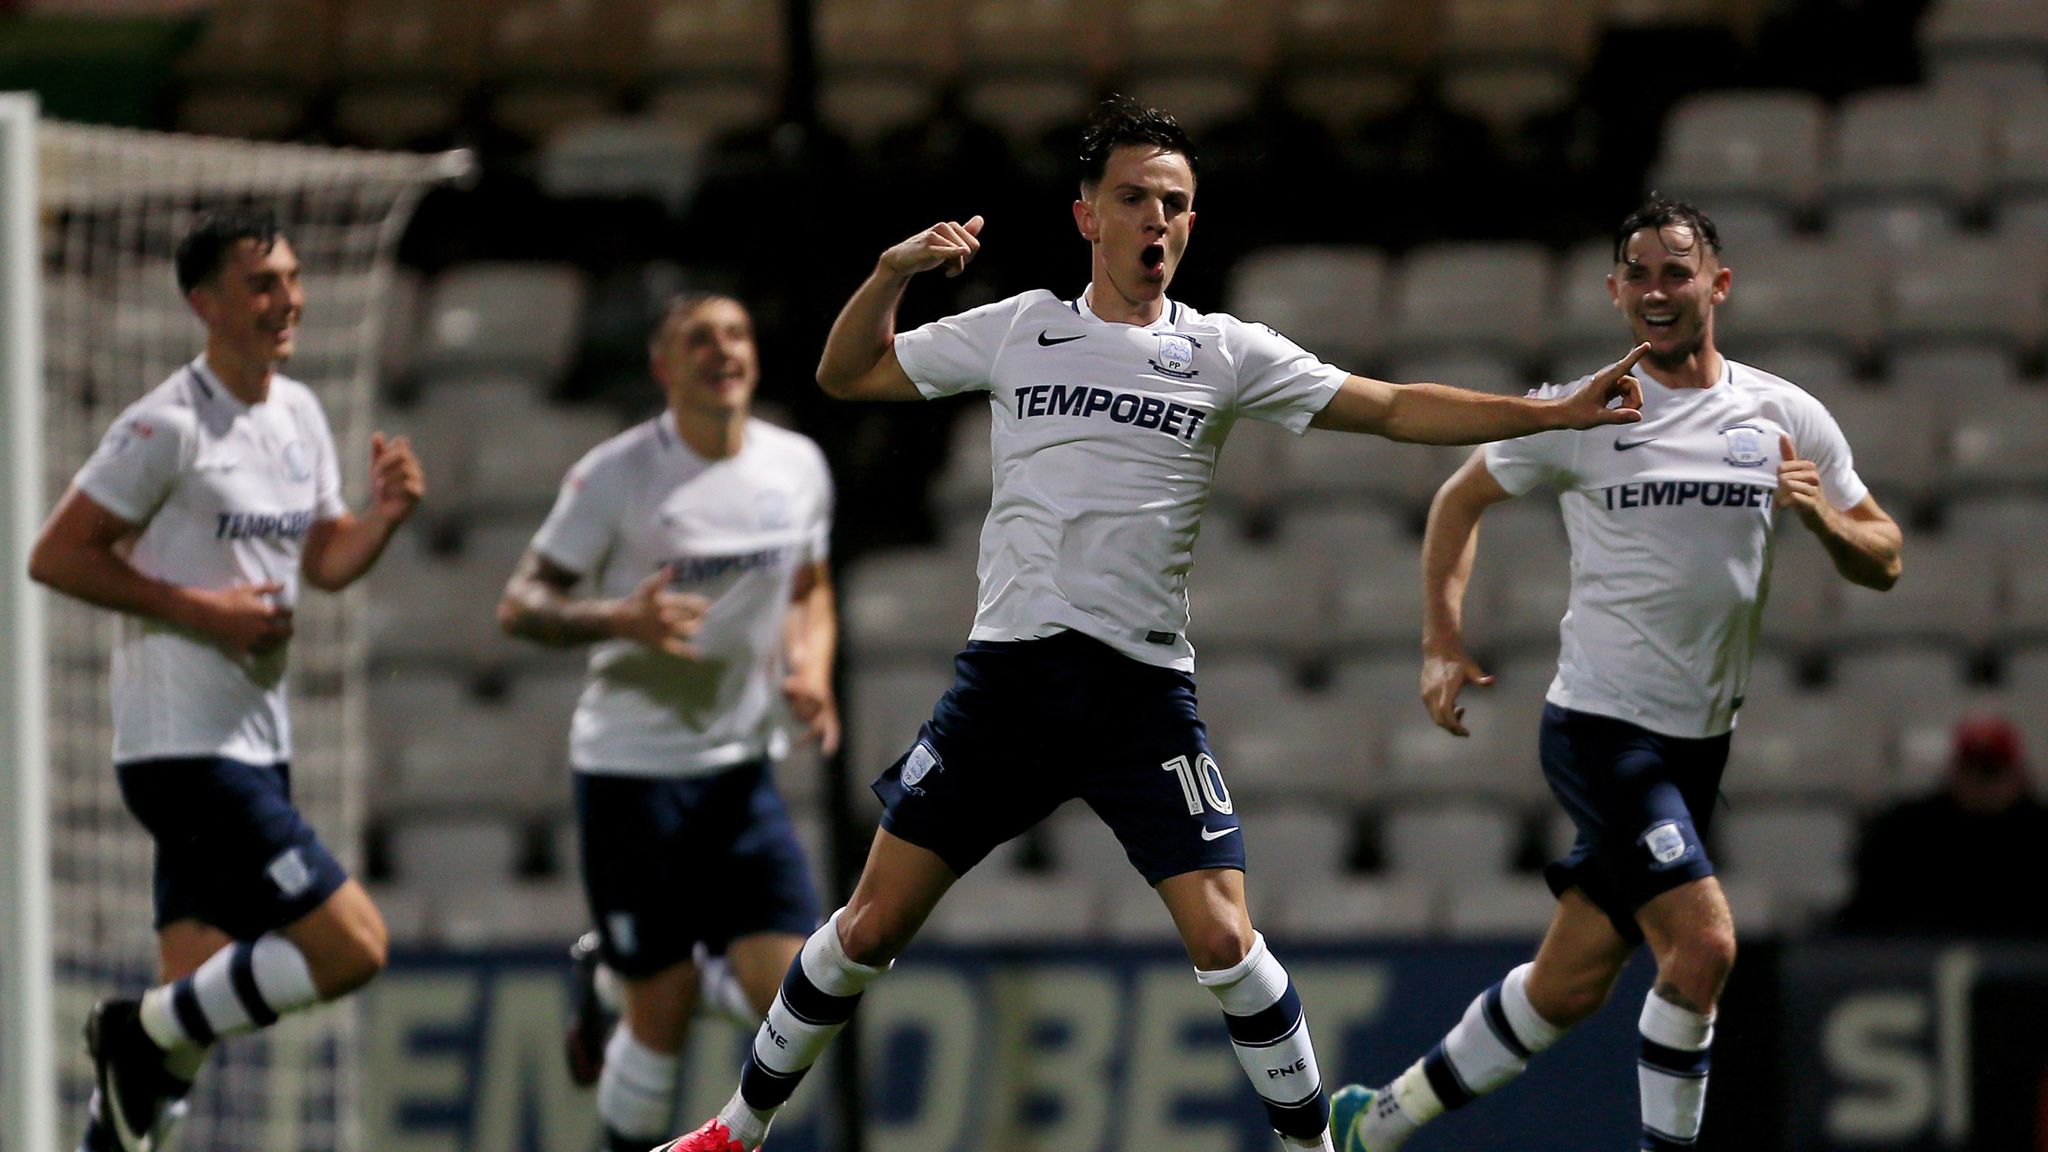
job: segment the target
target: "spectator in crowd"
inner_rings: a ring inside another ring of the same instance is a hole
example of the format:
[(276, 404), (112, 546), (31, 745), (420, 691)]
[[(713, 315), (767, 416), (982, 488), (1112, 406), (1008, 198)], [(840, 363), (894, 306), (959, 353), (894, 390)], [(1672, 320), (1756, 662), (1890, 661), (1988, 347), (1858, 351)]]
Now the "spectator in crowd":
[(2036, 892), (2048, 883), (2048, 861), (2040, 847), (2048, 838), (2048, 808), (2032, 791), (2017, 727), (2002, 716), (1980, 714), (1963, 717), (1955, 726), (1950, 764), (1941, 788), (1878, 813), (1864, 828), (1855, 861), (1855, 891), (1840, 917), (1840, 926), (1851, 931), (1940, 935), (2048, 938), (2048, 900), (2011, 898), (2013, 892)]

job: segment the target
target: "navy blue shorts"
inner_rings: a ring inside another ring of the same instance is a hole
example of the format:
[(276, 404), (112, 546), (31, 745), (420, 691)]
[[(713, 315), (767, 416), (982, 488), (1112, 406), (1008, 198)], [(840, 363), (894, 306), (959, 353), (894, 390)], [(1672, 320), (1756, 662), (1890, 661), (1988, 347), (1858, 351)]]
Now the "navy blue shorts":
[(291, 802), (289, 764), (266, 766), (212, 756), (138, 761), (116, 765), (124, 803), (154, 837), (156, 849), (154, 891), (156, 928), (191, 918), (213, 926), (237, 939), (249, 940), (287, 925), (316, 909), (348, 879), (348, 873), (322, 843)]
[(957, 875), (964, 875), (996, 847), (1032, 827), (1069, 799), (1082, 798), (1115, 833), (1133, 866), (1151, 883), (1194, 870), (1245, 867), (1245, 853), (1233, 806), (1198, 715), (1194, 677), (1180, 671), (1140, 663), (1081, 633), (1066, 631), (1040, 640), (972, 643), (956, 657), (956, 678), (909, 751), (877, 779), (872, 788), (885, 806), (881, 825), (894, 835), (938, 854)]
[(800, 840), (766, 763), (756, 761), (703, 777), (672, 778), (577, 772), (574, 781), (583, 881), (606, 963), (629, 978), (647, 977), (691, 957), (694, 945), (701, 942), (714, 954), (722, 954), (733, 939), (765, 931), (808, 936), (821, 918)]
[(1715, 874), (1703, 843), (1729, 753), (1730, 735), (1693, 739), (1665, 736), (1625, 721), (1545, 704), (1540, 737), (1540, 761), (1549, 786), (1579, 830), (1570, 852), (1545, 868), (1545, 879), (1556, 895), (1578, 886), (1605, 912), (1626, 940), (1640, 942), (1643, 937), (1634, 915), (1648, 900), (1688, 882)]

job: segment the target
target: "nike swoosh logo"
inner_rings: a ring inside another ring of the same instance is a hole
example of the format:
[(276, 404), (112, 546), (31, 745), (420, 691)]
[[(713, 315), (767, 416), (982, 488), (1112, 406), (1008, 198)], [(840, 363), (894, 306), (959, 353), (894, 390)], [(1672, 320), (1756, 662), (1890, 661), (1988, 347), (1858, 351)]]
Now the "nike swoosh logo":
[(1650, 437), (1639, 440), (1631, 441), (1616, 440), (1613, 446), (1616, 451), (1625, 451), (1654, 442), (1659, 437)]
[(1038, 344), (1043, 347), (1051, 347), (1085, 338), (1086, 333), (1077, 335), (1054, 338), (1049, 337), (1048, 330), (1042, 330), (1037, 339)]
[(1205, 827), (1202, 831), (1201, 836), (1206, 841), (1213, 841), (1240, 830), (1236, 827), (1217, 829), (1210, 829)]

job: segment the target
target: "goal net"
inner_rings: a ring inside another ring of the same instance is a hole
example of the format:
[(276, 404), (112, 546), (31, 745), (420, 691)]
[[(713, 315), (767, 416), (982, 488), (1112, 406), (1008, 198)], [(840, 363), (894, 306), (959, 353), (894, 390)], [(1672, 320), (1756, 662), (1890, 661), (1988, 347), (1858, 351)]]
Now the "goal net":
[[(45, 384), (41, 471), (46, 497), (53, 502), (117, 413), (199, 351), (203, 332), (174, 285), (174, 244), (199, 213), (221, 206), (262, 205), (276, 212), (301, 260), (307, 301), (295, 357), (285, 370), (316, 390), (334, 428), (352, 503), (361, 505), (380, 321), (398, 236), (425, 187), (462, 171), (463, 155), (421, 156), (209, 139), (43, 121), (37, 129)], [(61, 1147), (75, 1147), (92, 1078), (79, 1034), (89, 1006), (97, 997), (138, 992), (155, 981), (151, 842), (123, 807), (110, 764), (109, 652), (115, 625), (110, 615), (58, 596), (46, 602), (50, 926)], [(220, 1046), (199, 1081), (180, 1143), (220, 1152), (315, 1152), (357, 1148), (352, 1106), (357, 1089), (352, 1012), (345, 1001)], [(363, 631), (354, 598), (312, 595), (299, 605), (292, 656), (295, 800), (330, 848), (355, 868), (361, 841)]]

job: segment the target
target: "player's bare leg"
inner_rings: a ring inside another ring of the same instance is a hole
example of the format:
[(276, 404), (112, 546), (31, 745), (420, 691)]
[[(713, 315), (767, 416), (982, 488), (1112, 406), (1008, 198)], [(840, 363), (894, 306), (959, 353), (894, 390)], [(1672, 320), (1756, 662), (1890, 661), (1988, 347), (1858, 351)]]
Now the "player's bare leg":
[(1305, 1016), (1289, 976), (1252, 926), (1245, 899), (1243, 873), (1233, 867), (1188, 872), (1164, 879), (1156, 887), (1196, 968), (1196, 979), (1217, 997), (1223, 1008), (1234, 1051), (1267, 1110), (1270, 1123), (1288, 1146), (1329, 1150), (1328, 1109)]
[(1458, 1023), (1435, 1049), (1379, 1090), (1352, 1085), (1340, 1090), (1333, 1104), (1333, 1129), (1340, 1152), (1394, 1152), (1423, 1124), (1509, 1082), (1525, 1069), (1529, 1060), (1604, 1005), (1635, 946), (1621, 936), (1607, 916), (1577, 887), (1563, 893), (1534, 961), (1517, 968), (1475, 1000)]
[(738, 1090), (717, 1117), (665, 1147), (668, 1152), (744, 1152), (761, 1146), (774, 1116), (852, 1014), (867, 986), (884, 973), (915, 935), (957, 877), (939, 855), (878, 828), (864, 871), (849, 902), (803, 943), (798, 962), (790, 965), (756, 1038)]
[(1637, 917), (1658, 964), (1657, 985), (1646, 999), (1639, 1025), (1641, 1034), (1639, 1069), (1644, 1148), (1690, 1148), (1697, 1138), (1705, 1104), (1715, 1009), (1735, 959), (1736, 941), (1731, 912), (1718, 880), (1709, 876), (1664, 893), (1644, 905)]

